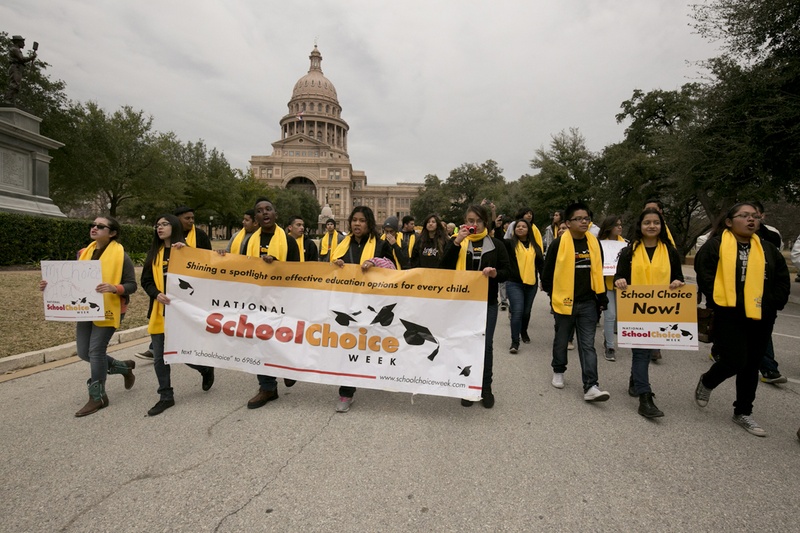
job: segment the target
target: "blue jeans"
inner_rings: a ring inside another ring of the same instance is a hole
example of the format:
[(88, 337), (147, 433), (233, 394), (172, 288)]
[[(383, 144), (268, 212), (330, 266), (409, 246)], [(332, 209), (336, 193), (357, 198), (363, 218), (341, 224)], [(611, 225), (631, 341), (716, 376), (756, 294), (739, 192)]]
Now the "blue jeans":
[(604, 335), (605, 347), (609, 349), (615, 349), (615, 338), (614, 329), (616, 322), (616, 299), (615, 297), (616, 291), (610, 290), (606, 292), (609, 301), (608, 308), (603, 312), (604, 326)]
[[(277, 381), (274, 376), (262, 375), (257, 375), (260, 390), (265, 391), (273, 391), (277, 389)], [(352, 394), (349, 396), (352, 397)]]
[(632, 348), (631, 378), (633, 383), (635, 394), (639, 395), (652, 392), (649, 382), (649, 367), (651, 360), (653, 350), (649, 349)]
[(767, 344), (765, 353), (761, 361), (760, 370), (763, 376), (772, 371), (778, 372), (778, 364), (775, 359), (774, 348), (771, 335), (770, 336)]
[(582, 371), (582, 377), (584, 392), (593, 386), (598, 385), (597, 355), (594, 347), (596, 327), (598, 319), (597, 305), (594, 300), (577, 302), (573, 305), (572, 315), (564, 315), (554, 312), (555, 322), (555, 334), (553, 343), (552, 366), (554, 373), (564, 373), (567, 368), (567, 344), (574, 328), (577, 334), (577, 341), (578, 353)]
[(508, 281), (505, 285), (510, 307), (510, 318), (512, 343), (519, 344), (521, 331), (527, 336), (527, 327), (530, 320), (531, 309), (538, 289), (537, 285), (529, 285), (517, 282)]
[(89, 362), (90, 368), (91, 382), (96, 382), (105, 383), (109, 367), (116, 361), (107, 354), (108, 344), (116, 330), (114, 327), (104, 327), (96, 326), (92, 321), (88, 322), (77, 322), (76, 331), (76, 343), (77, 355), (83, 360)]

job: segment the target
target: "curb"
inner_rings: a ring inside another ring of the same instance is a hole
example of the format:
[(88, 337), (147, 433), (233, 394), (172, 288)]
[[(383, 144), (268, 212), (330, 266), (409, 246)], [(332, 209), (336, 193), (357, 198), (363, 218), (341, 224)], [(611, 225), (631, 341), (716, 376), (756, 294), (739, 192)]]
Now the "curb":
[[(66, 344), (11, 356), (0, 359), (0, 374), (10, 373), (22, 369), (68, 358), (77, 355), (76, 342), (72, 342)], [(142, 326), (128, 330), (124, 330), (115, 332), (110, 341), (109, 346), (120, 344), (147, 337), (147, 326)]]

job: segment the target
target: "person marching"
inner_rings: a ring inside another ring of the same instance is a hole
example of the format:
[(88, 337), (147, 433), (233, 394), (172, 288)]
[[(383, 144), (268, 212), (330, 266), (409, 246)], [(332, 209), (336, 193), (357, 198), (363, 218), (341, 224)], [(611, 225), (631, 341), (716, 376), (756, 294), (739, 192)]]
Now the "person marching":
[[(185, 246), (181, 222), (176, 216), (164, 214), (158, 217), (154, 229), (154, 236), (142, 270), (141, 285), (150, 298), (148, 313), (148, 332), (151, 338), (154, 368), (158, 381), (159, 400), (148, 412), (148, 416), (155, 416), (175, 405), (173, 389), (171, 385), (171, 367), (164, 362), (165, 322), (165, 309), (171, 302), (166, 293), (166, 281), (171, 249)], [(213, 385), (215, 376), (213, 367), (190, 364), (186, 365), (196, 370), (202, 375), (202, 389), (207, 392)]]
[[(78, 356), (90, 364), (90, 377), (87, 381), (89, 400), (74, 416), (79, 417), (90, 415), (110, 404), (105, 389), (106, 376), (110, 374), (123, 374), (125, 389), (131, 389), (135, 381), (134, 370), (136, 361), (128, 360), (115, 360), (107, 354), (108, 343), (119, 325), (126, 311), (130, 295), (137, 290), (134, 267), (133, 263), (118, 240), (121, 228), (119, 222), (111, 217), (96, 217), (93, 223), (89, 225), (89, 233), (93, 243), (78, 252), (78, 260), (100, 260), (102, 282), (95, 287), (95, 291), (103, 294), (104, 307), (106, 315), (104, 320), (76, 322), (76, 347)], [(40, 280), (39, 289), (44, 291), (47, 285), (46, 280)]]
[(449, 241), (446, 231), (439, 216), (435, 214), (430, 214), (427, 218), (423, 229), (418, 238), (411, 257), (411, 264), (413, 268), (439, 268), (445, 247)]
[(296, 242), (298, 246), (298, 251), (303, 250), (300, 254), (300, 262), (316, 262), (319, 260), (317, 247), (313, 240), (304, 238), (305, 234), (305, 229), (304, 222), (301, 216), (297, 215), (289, 218), (286, 228), (288, 233)]
[[(248, 244), (247, 255), (251, 257), (260, 258), (270, 265), (274, 261), (287, 261), (300, 262), (301, 258), (297, 242), (293, 238), (288, 238), (286, 232), (276, 224), (277, 212), (271, 201), (265, 197), (259, 197), (255, 203), (254, 209), (259, 228), (253, 235)], [(247, 409), (257, 409), (269, 402), (278, 399), (277, 379), (273, 376), (259, 374), (257, 377), (259, 385), (259, 392), (247, 402)], [(295, 380), (285, 379), (284, 383), (288, 387), (295, 385)]]
[(225, 250), (227, 252), (240, 255), (246, 255), (247, 248), (250, 238), (258, 228), (258, 225), (255, 220), (255, 213), (253, 209), (249, 209), (244, 212), (242, 223), (242, 229), (234, 235)]
[(333, 262), (331, 251), (334, 251), (343, 237), (336, 229), (336, 221), (331, 218), (326, 221), (326, 232), (320, 240), (320, 251), (319, 260), (322, 262)]
[[(375, 218), (372, 209), (366, 206), (355, 206), (351, 212), (348, 221), (350, 232), (338, 245), (332, 256), (333, 263), (342, 268), (346, 264), (360, 264), (362, 269), (366, 271), (374, 266), (396, 266), (395, 259), (395, 248), (399, 250), (393, 233), (387, 233), (384, 240), (380, 239), (377, 231)], [(354, 401), (355, 386), (339, 386), (339, 397), (334, 411), (340, 413), (345, 413), (349, 411)], [(384, 261), (372, 261), (377, 258), (386, 259), (388, 263)]]
[(538, 287), (538, 274), (542, 271), (543, 261), (542, 251), (535, 239), (529, 222), (523, 218), (516, 222), (513, 237), (504, 241), (509, 258), (510, 267), (508, 279), (505, 283), (510, 307), (511, 346), (509, 352), (513, 354), (518, 354), (520, 339), (527, 344), (531, 342), (527, 330), (530, 320), (531, 310)]
[(756, 236), (760, 214), (756, 206), (745, 202), (736, 204), (717, 223), (711, 236), (694, 258), (698, 287), (714, 311), (713, 323), (715, 343), (719, 348), (719, 358), (706, 373), (701, 375), (695, 390), (695, 401), (701, 407), (707, 406), (712, 391), (729, 377), (736, 376), (736, 398), (732, 420), (753, 435), (764, 437), (767, 433), (751, 416), (759, 379), (759, 370), (777, 314), (787, 303), (790, 291), (790, 279), (785, 259), (774, 245)]
[(387, 242), (393, 253), (393, 262), (396, 266), (396, 270), (401, 270), (408, 267), (407, 266), (409, 259), (406, 253), (400, 245), (398, 230), (398, 221), (397, 217), (391, 216), (386, 219), (383, 225), (383, 235), (381, 236), (381, 240)]
[[(684, 281), (679, 254), (669, 239), (663, 217), (657, 209), (648, 208), (641, 213), (637, 222), (634, 240), (620, 254), (614, 279), (614, 285), (623, 292), (628, 286), (667, 285), (673, 290), (684, 286)], [(657, 408), (653, 401), (654, 396), (649, 381), (649, 366), (652, 354), (650, 349), (632, 348), (631, 374), (628, 394), (639, 397), (638, 414), (649, 419), (665, 416), (663, 412)]]
[(406, 259), (405, 263), (402, 265), (402, 269), (407, 269), (412, 267), (411, 258), (416, 245), (417, 235), (415, 227), (415, 220), (413, 216), (407, 215), (402, 218), (402, 225), (397, 236), (398, 244), (404, 252)]
[[(606, 294), (608, 298), (608, 308), (603, 312), (604, 330), (604, 356), (607, 361), (616, 361), (615, 340), (616, 310), (616, 304), (614, 280), (614, 275), (610, 276), (604, 276), (606, 287)], [(622, 242), (627, 242), (621, 235), (623, 228), (622, 219), (616, 215), (608, 215), (601, 224), (598, 236), (599, 241), (608, 240)]]

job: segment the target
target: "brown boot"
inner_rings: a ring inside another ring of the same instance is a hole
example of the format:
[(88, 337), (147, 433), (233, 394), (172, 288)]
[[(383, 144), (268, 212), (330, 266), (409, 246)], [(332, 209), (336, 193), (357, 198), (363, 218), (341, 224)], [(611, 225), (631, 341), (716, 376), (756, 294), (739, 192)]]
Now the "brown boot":
[(94, 413), (103, 408), (108, 406), (109, 402), (107, 396), (105, 395), (103, 383), (95, 382), (88, 385), (90, 399), (85, 406), (75, 413), (75, 417), (83, 417)]
[(119, 374), (123, 375), (124, 381), (124, 387), (127, 391), (132, 388), (135, 382), (135, 378), (133, 371), (136, 365), (135, 361), (131, 360), (115, 360), (108, 370), (108, 374)]

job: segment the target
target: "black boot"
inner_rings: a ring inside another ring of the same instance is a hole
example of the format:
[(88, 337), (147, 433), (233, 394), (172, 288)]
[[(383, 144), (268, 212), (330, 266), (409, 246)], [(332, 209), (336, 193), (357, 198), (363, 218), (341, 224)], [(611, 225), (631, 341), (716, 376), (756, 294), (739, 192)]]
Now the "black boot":
[(654, 394), (651, 392), (639, 395), (640, 403), (638, 410), (638, 414), (647, 418), (652, 418), (663, 417), (664, 413), (657, 408), (653, 401)]

